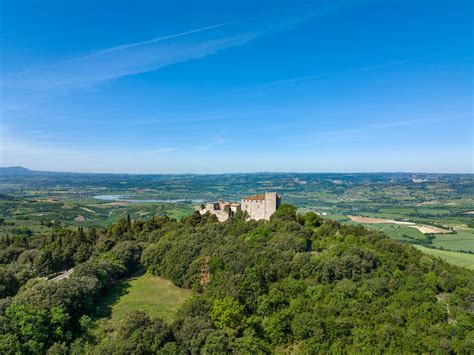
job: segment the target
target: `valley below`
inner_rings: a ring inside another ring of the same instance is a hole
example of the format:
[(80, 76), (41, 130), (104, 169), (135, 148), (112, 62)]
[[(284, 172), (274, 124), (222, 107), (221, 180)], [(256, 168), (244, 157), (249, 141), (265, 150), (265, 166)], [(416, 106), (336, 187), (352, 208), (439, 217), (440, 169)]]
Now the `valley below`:
[[(474, 239), (473, 175), (396, 174), (312, 174), (274, 173), (207, 175), (113, 175), (51, 173), (20, 170), (21, 174), (9, 174), (3, 169), (0, 175), (0, 353), (72, 353), (77, 354), (132, 353), (169, 354), (192, 353), (372, 353), (397, 352), (434, 353), (440, 349), (454, 353), (472, 353)], [(243, 209), (221, 223), (216, 215), (195, 210), (197, 205), (218, 200), (238, 201), (245, 195), (276, 191), (283, 202), (268, 219), (250, 220)]]
[(25, 169), (15, 173), (0, 172), (0, 216), (4, 221), (0, 229), (0, 237), (28, 236), (28, 238), (39, 238), (50, 233), (59, 224), (67, 226), (104, 227), (130, 215), (132, 219), (143, 219), (164, 215), (179, 219), (191, 213), (198, 204), (220, 200), (239, 201), (242, 196), (267, 191), (275, 191), (282, 195), (283, 202), (295, 205), (301, 213), (312, 211), (324, 217), (348, 224), (361, 224), (368, 228), (384, 232), (391, 238), (407, 243), (423, 246), (425, 252), (440, 256), (457, 265), (460, 256), (463, 260), (462, 266), (474, 269), (474, 218), (472, 214), (474, 207), (474, 179), (472, 175), (387, 173), (381, 174), (317, 174), (271, 173), (202, 175), (138, 175), (82, 174), (35, 172)]

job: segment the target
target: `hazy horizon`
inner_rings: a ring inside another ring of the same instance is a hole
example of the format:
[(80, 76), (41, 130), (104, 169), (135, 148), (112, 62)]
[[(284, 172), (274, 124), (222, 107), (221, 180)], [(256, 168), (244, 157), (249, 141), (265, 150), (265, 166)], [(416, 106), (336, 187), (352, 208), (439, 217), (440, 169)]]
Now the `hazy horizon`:
[(0, 166), (25, 166), (34, 170), (67, 172), (152, 174), (284, 172), (345, 173), (392, 172), (423, 173), (473, 173), (472, 44), (472, 2), (467, 0), (445, 1), (408, 1), (355, 0), (333, 1), (206, 1), (191, 3), (181, 0), (170, 3), (125, 0), (118, 5), (113, 1), (25, 1), (2, 2), (2, 63), (0, 89)]
[(473, 172), (460, 172), (452, 173), (448, 172), (410, 171), (287, 171), (283, 170), (279, 171), (239, 171), (217, 172), (185, 172), (187, 171), (173, 173), (155, 172), (145, 172), (141, 173), (125, 172), (105, 172), (75, 171), (55, 170), (51, 170), (29, 169), (28, 167), (20, 166), (0, 166), (0, 169), (16, 169), (14, 168), (26, 169), (34, 172), (57, 173), (64, 173), (110, 175), (227, 175), (250, 174), (337, 174), (348, 174), (346, 175), (355, 174), (392, 174), (437, 175), (470, 175), (474, 174)]

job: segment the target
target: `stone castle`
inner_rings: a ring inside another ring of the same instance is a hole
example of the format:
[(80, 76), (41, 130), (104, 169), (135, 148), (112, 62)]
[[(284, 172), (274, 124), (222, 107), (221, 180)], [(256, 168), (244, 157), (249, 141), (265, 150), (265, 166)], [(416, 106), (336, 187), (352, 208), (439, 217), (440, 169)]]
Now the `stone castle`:
[(240, 203), (236, 202), (229, 202), (221, 201), (200, 206), (196, 208), (200, 213), (201, 215), (208, 212), (217, 216), (218, 220), (222, 222), (227, 220), (231, 216), (240, 211), (246, 211), (250, 219), (257, 220), (263, 220), (261, 219), (269, 220), (271, 216), (281, 204), (281, 198), (276, 192), (265, 192), (267, 193), (249, 196), (242, 198)]

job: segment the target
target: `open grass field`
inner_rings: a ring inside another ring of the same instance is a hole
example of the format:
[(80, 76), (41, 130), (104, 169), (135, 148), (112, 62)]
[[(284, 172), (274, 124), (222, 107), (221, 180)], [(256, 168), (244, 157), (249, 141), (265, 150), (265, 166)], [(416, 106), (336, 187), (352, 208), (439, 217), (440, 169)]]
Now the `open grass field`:
[(144, 311), (151, 316), (157, 316), (168, 322), (172, 320), (177, 310), (187, 299), (192, 292), (178, 287), (171, 282), (165, 279), (146, 273), (142, 275), (130, 278), (114, 287), (99, 306), (98, 315), (103, 316), (111, 315), (112, 319), (119, 322), (124, 319), (127, 314), (135, 310), (140, 310)]
[(410, 241), (408, 240), (414, 241), (418, 240), (421, 241), (426, 240), (425, 235), (416, 229), (409, 226), (402, 225), (386, 224), (363, 224), (366, 228), (380, 231), (386, 234), (392, 239), (404, 241)]
[[(435, 248), (443, 248), (444, 250), (429, 248), (419, 245), (414, 245), (427, 254), (438, 256), (455, 265), (474, 269), (474, 254), (459, 252), (457, 251), (474, 251), (474, 233), (470, 230), (468, 231), (458, 231), (452, 234), (436, 234), (431, 245)], [(426, 236), (418, 230), (410, 226), (390, 224), (373, 224), (365, 223), (364, 226), (369, 229), (377, 230), (384, 233), (392, 239), (413, 244), (417, 244), (426, 242)]]
[(474, 254), (462, 253), (455, 252), (435, 249), (427, 248), (423, 246), (419, 245), (415, 245), (415, 247), (427, 254), (433, 255), (441, 258), (452, 264), (474, 270)]
[(458, 231), (454, 234), (435, 234), (435, 238), (432, 245), (438, 248), (442, 248), (452, 250), (457, 250), (474, 251), (474, 233), (471, 231)]

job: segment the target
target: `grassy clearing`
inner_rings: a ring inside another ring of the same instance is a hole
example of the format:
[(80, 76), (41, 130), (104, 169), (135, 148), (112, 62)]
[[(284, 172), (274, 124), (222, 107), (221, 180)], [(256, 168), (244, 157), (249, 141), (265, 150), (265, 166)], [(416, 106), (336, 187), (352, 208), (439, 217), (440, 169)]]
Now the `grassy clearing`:
[(427, 248), (420, 245), (415, 245), (415, 247), (427, 254), (433, 255), (441, 258), (452, 264), (474, 270), (474, 254), (461, 253), (457, 252)]
[(145, 312), (151, 316), (156, 316), (161, 318), (168, 322), (172, 320), (177, 310), (186, 300), (190, 296), (191, 292), (176, 286), (171, 282), (162, 278), (147, 273), (140, 276), (130, 278), (117, 285), (111, 291), (104, 299), (102, 303), (98, 308), (98, 316), (104, 316), (111, 315), (113, 321), (119, 322), (125, 318), (128, 313), (135, 310), (140, 310)]

